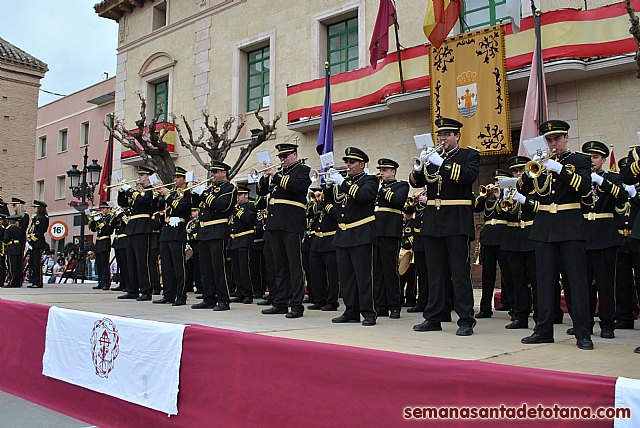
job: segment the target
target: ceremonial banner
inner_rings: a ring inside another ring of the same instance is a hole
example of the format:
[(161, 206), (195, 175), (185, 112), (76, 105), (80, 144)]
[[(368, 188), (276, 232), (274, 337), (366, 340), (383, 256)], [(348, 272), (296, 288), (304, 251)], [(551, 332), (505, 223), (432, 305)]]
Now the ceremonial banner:
[(461, 145), (475, 147), (483, 154), (511, 153), (510, 123), (504, 52), (504, 40), (502, 27), (495, 26), (490, 28), (464, 34), (447, 40), (438, 48), (432, 47), (430, 52), (431, 100), (431, 117), (432, 125), (438, 117), (447, 117), (455, 119), (463, 123)]
[(178, 414), (177, 403), (184, 325), (172, 324), (78, 311), (53, 307), (49, 310), (46, 331), (45, 349), (43, 359), (43, 375), (57, 379), (172, 415)]

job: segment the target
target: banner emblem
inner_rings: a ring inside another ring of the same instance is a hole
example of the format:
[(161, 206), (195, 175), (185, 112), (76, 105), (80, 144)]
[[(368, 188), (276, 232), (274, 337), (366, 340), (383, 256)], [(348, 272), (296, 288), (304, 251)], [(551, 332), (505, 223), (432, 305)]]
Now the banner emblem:
[(90, 340), (92, 353), (92, 361), (95, 368), (95, 374), (100, 377), (107, 379), (109, 374), (113, 370), (115, 361), (119, 354), (119, 335), (116, 327), (112, 320), (106, 317), (101, 320), (96, 321), (93, 328), (92, 335)]
[(461, 115), (468, 118), (473, 117), (476, 112), (478, 104), (478, 93), (476, 81), (477, 79), (477, 73), (470, 71), (466, 71), (456, 77), (457, 83), (457, 100), (458, 110)]

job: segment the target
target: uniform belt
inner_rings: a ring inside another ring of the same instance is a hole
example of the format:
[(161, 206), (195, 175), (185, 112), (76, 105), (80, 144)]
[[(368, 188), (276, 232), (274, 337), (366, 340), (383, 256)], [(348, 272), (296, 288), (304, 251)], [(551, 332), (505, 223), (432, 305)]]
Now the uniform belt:
[(97, 237), (98, 242), (100, 240), (109, 239), (110, 237), (110, 235), (106, 235), (108, 236), (101, 236)]
[(583, 214), (584, 218), (591, 221), (592, 220), (609, 218), (613, 219), (614, 217), (613, 213), (594, 213), (590, 212), (590, 213)]
[(304, 209), (306, 209), (306, 205), (302, 203), (285, 199), (270, 199), (269, 204), (269, 205), (280, 204), (285, 204), (295, 206)]
[(341, 230), (346, 230), (360, 226), (370, 222), (375, 221), (375, 215), (374, 217), (373, 215), (368, 217), (352, 223), (339, 223), (338, 225)]
[(331, 231), (327, 232), (315, 232), (315, 235), (322, 238), (323, 237), (332, 236), (336, 234), (336, 231)]
[(139, 214), (128, 217), (129, 222), (130, 221), (136, 219), (145, 218), (149, 218), (152, 216), (149, 214)]
[(120, 234), (116, 235), (116, 238), (123, 238), (127, 236), (126, 234)]
[(254, 239), (254, 241), (252, 242), (257, 243), (264, 242), (264, 238), (260, 238), (258, 239)]
[(217, 224), (224, 224), (228, 223), (228, 219), (226, 218), (222, 218), (224, 219), (220, 219), (203, 222), (200, 222), (200, 227), (204, 227)]
[(20, 242), (20, 240), (14, 240), (10, 241), (4, 244), (8, 246), (14, 244), (19, 244)]
[(307, 236), (312, 236), (316, 234), (316, 232), (314, 231), (307, 231)]
[(442, 206), (472, 205), (472, 201), (470, 200), (448, 200), (436, 199), (434, 200), (428, 200), (427, 203), (428, 206), (436, 206), (438, 209), (441, 205)]
[(580, 209), (581, 206), (580, 203), (573, 203), (563, 204), (557, 205), (559, 204), (551, 203), (553, 204), (546, 205), (540, 204), (538, 208), (539, 211), (546, 211), (553, 214), (557, 213), (559, 211), (569, 210), (576, 209)]
[(509, 223), (505, 220), (502, 220), (492, 219), (490, 220), (485, 222), (485, 225), (505, 225)]
[[(165, 221), (168, 225), (170, 222), (170, 218), (173, 218), (171, 217), (166, 217)], [(183, 223), (187, 221), (183, 218), (179, 218), (179, 223)]]
[(402, 215), (402, 211), (401, 210), (387, 207), (380, 207), (376, 206), (375, 208), (375, 212), (389, 212), (398, 214)]
[(507, 222), (507, 226), (510, 227), (518, 227), (522, 228), (530, 226), (532, 226), (534, 222), (533, 220), (529, 221), (524, 221), (522, 220), (518, 222)]
[(629, 236), (632, 232), (631, 230), (627, 229), (622, 229), (624, 230), (618, 229), (618, 233), (623, 236)]
[(230, 236), (232, 239), (247, 235), (255, 233), (254, 232), (254, 230), (249, 230), (235, 234), (230, 234)]

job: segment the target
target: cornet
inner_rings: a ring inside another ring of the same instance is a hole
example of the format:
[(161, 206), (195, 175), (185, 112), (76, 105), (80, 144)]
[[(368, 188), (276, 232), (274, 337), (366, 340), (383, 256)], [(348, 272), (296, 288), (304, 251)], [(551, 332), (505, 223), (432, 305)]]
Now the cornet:
[(138, 179), (134, 179), (130, 180), (125, 180), (114, 184), (108, 185), (103, 185), (103, 189), (105, 190), (121, 186), (125, 184), (133, 183), (138, 181)]
[(540, 159), (536, 161), (532, 160), (525, 164), (525, 171), (529, 177), (534, 178), (538, 178), (542, 174), (545, 169), (543, 165), (547, 160), (551, 159), (557, 155), (555, 149)]
[(423, 157), (416, 157), (412, 158), (414, 170), (419, 171), (423, 168), (430, 165), (430, 163), (427, 159), (432, 153), (441, 151), (444, 147), (444, 143), (440, 143), (435, 147), (431, 148), (427, 151)]

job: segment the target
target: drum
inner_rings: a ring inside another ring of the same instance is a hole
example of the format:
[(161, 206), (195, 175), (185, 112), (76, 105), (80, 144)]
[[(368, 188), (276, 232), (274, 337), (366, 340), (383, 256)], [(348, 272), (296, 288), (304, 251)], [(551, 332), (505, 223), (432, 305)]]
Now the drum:
[(413, 254), (412, 250), (401, 249), (400, 252), (398, 262), (398, 269), (400, 276), (404, 275), (408, 270), (410, 266), (413, 262)]

